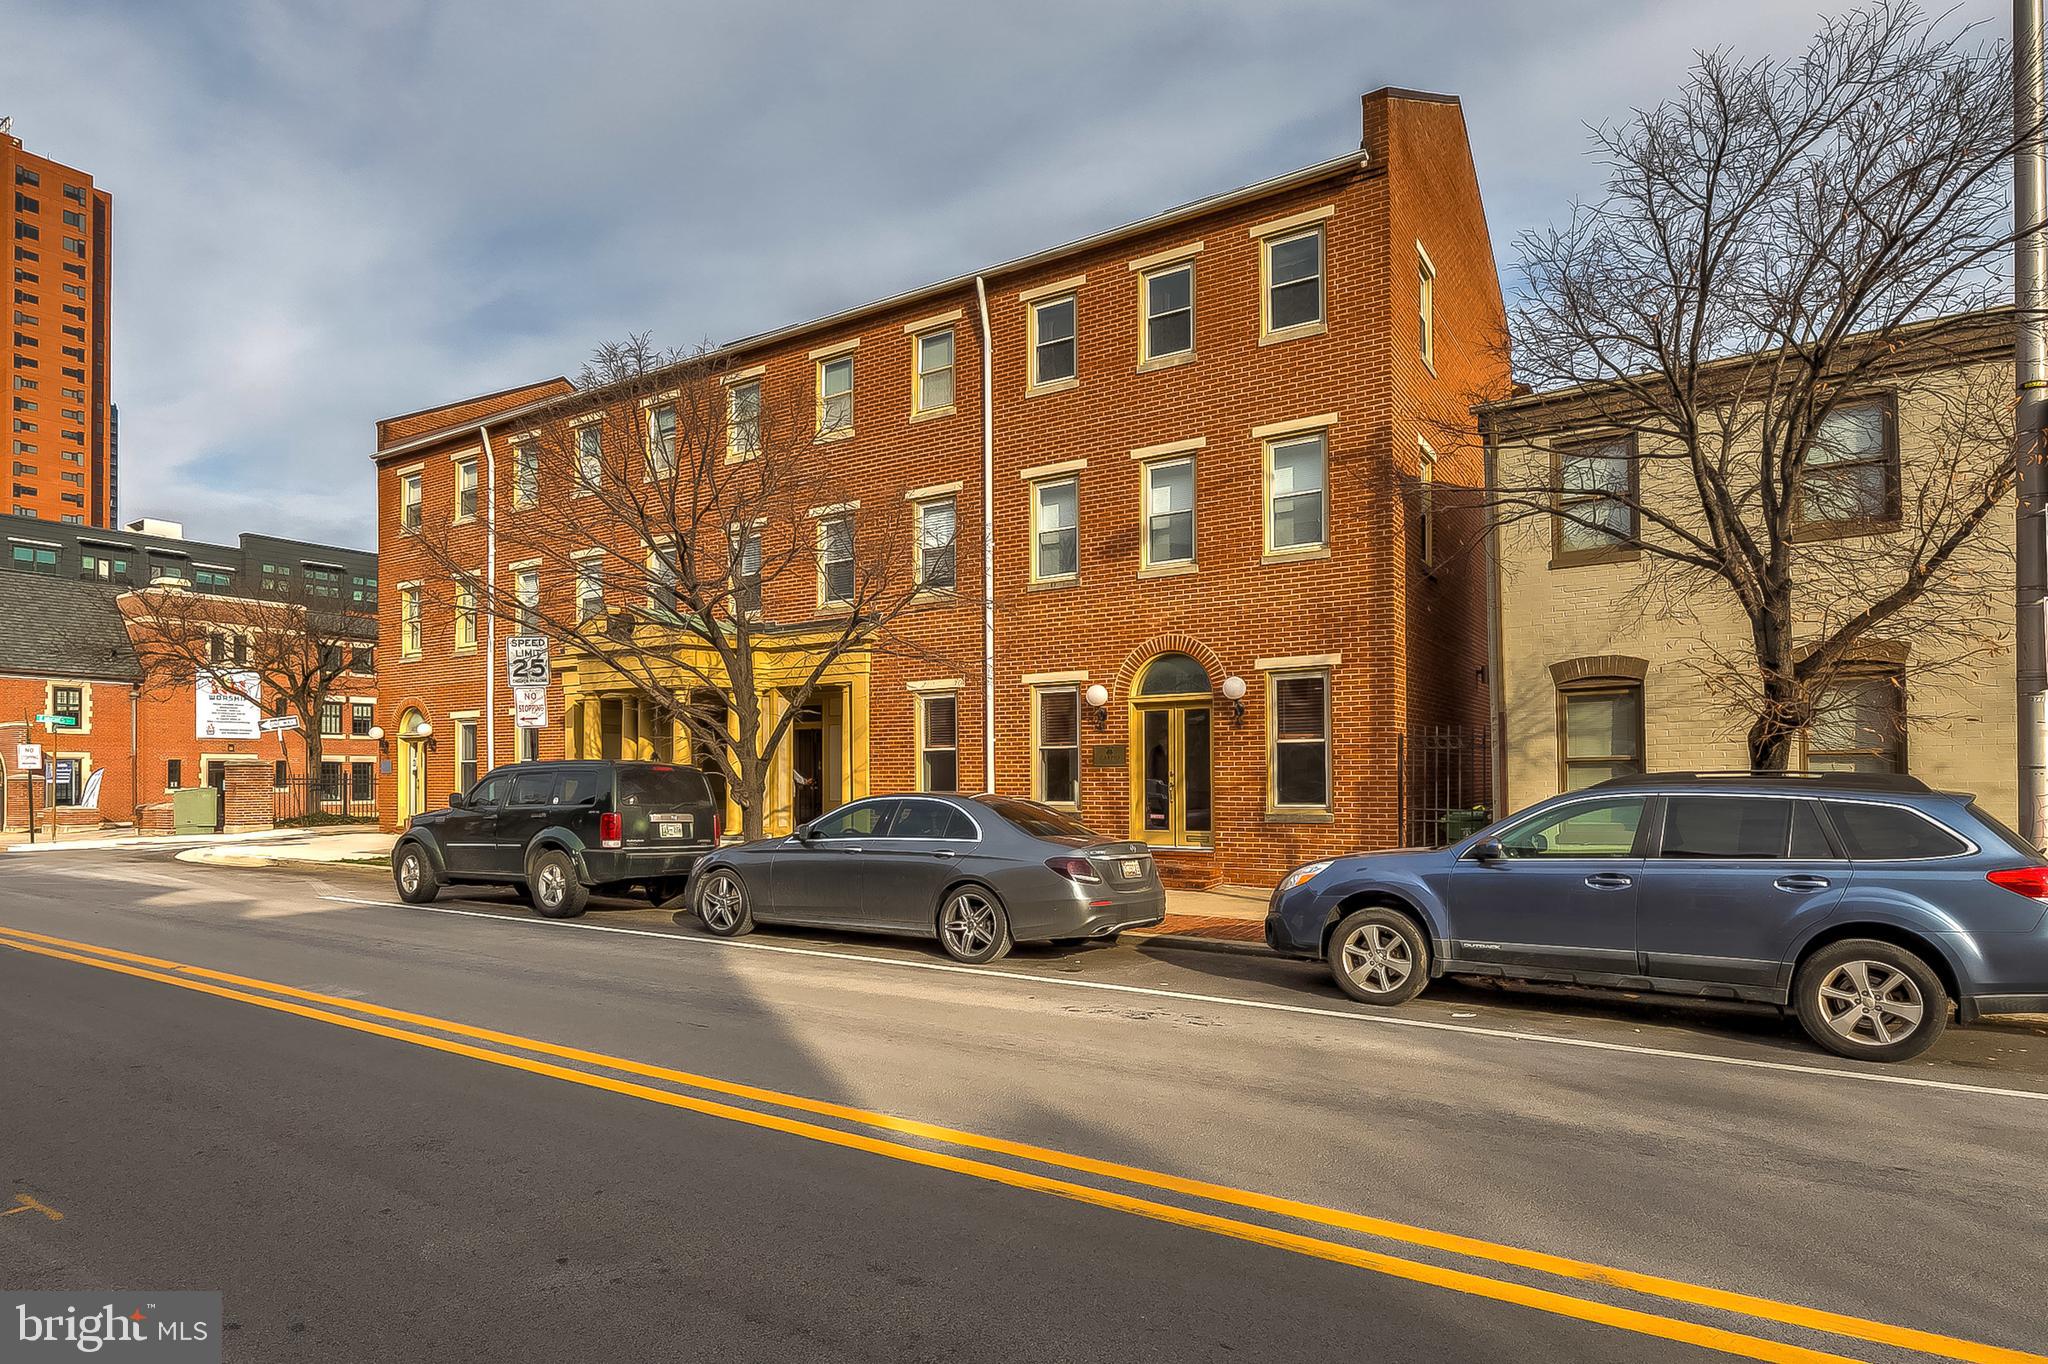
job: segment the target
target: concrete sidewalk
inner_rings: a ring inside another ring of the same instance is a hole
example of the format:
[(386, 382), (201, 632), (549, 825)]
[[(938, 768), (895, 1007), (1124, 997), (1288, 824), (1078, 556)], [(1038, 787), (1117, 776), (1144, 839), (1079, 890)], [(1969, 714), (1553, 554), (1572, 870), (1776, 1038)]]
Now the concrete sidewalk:
[(242, 867), (256, 867), (286, 864), (323, 864), (356, 863), (386, 865), (397, 835), (375, 829), (330, 827), (319, 829), (269, 831), (266, 837), (188, 847), (176, 854), (178, 860), (203, 864)]

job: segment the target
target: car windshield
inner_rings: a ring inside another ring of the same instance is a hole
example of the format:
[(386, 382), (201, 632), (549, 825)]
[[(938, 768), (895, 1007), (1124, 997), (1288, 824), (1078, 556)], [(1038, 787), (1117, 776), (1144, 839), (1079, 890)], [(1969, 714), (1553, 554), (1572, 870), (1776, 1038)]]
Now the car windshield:
[(1034, 836), (1044, 838), (1080, 838), (1094, 840), (1102, 837), (1070, 814), (1030, 801), (999, 797), (980, 797), (980, 801), (1010, 823)]
[(702, 802), (709, 799), (709, 788), (702, 773), (695, 768), (664, 765), (619, 768), (617, 779), (618, 800), (621, 808), (663, 808)]

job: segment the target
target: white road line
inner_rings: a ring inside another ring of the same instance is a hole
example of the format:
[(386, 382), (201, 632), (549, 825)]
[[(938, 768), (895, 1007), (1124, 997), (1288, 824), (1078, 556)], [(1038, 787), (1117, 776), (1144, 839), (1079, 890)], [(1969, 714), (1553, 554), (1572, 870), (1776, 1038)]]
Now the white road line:
[(1272, 1001), (1228, 997), (1108, 982), (1046, 976), (938, 962), (880, 958), (863, 954), (549, 919), (324, 894), (319, 898), (331, 902), (472, 917), (525, 926), (572, 929), (651, 938), (692, 945), (724, 947), (874, 965), (1016, 981), (1037, 985), (1128, 994), (1192, 1003), (1261, 1010), (1365, 1024), (1474, 1035), (1507, 1040), (1830, 1078), (2048, 1103), (2048, 1092), (2004, 1088), (1908, 1076), (1847, 1070), (1590, 1039), (1562, 1037), (1484, 1026), (1473, 1026)]

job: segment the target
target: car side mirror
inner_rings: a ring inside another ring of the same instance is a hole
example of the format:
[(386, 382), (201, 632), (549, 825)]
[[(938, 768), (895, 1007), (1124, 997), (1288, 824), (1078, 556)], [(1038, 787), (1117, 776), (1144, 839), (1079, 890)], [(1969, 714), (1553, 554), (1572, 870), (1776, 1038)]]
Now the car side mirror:
[(1484, 865), (1506, 860), (1506, 850), (1498, 838), (1485, 838), (1477, 842), (1471, 850), (1472, 858)]
[(449, 794), (447, 803), (450, 809), (464, 809), (468, 807), (468, 798), (464, 793), (457, 791)]
[(793, 832), (795, 838), (801, 842), (811, 842), (815, 837), (815, 831), (812, 825), (806, 824), (797, 827)]

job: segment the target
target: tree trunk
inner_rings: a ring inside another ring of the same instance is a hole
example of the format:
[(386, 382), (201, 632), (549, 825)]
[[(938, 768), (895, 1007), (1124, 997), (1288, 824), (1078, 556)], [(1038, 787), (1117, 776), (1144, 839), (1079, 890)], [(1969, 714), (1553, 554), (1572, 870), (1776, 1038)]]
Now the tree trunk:
[(1747, 736), (1750, 766), (1753, 771), (1782, 772), (1790, 768), (1796, 737), (1810, 721), (1810, 707), (1804, 685), (1798, 680), (1787, 621), (1790, 617), (1790, 600), (1774, 600), (1754, 623), (1753, 634), (1762, 696)]

